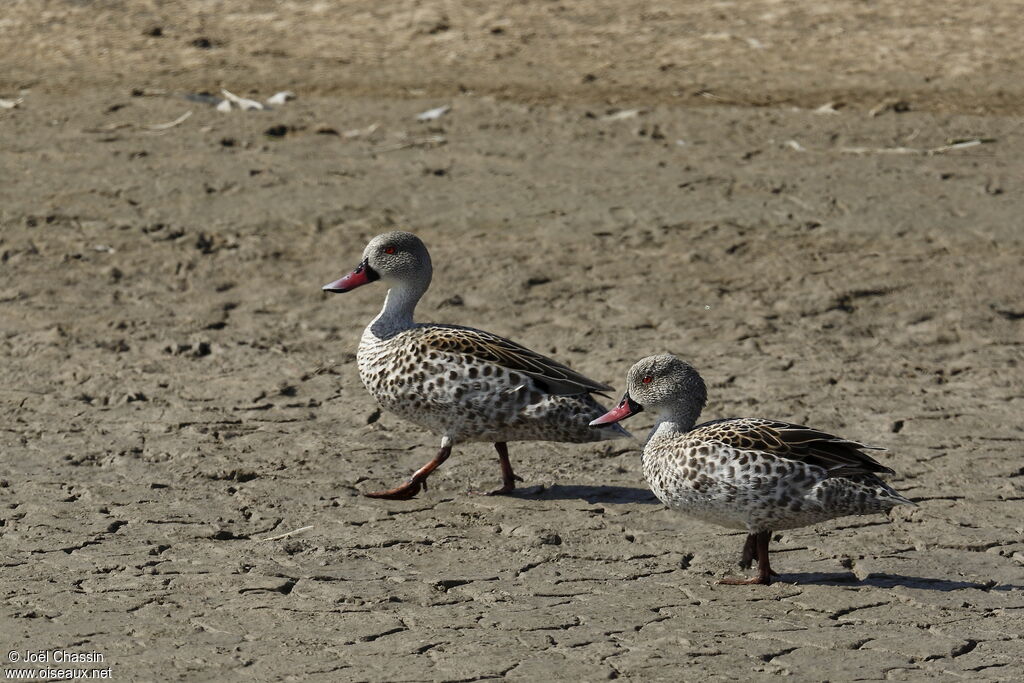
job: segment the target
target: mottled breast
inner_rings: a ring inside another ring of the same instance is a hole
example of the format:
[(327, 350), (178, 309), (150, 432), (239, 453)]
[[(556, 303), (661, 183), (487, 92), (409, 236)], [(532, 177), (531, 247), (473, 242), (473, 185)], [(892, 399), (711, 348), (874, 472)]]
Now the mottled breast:
[(682, 436), (654, 438), (645, 449), (643, 461), (645, 474), (655, 495), (667, 505), (708, 522), (739, 529), (778, 529), (802, 526), (836, 516), (825, 512), (819, 503), (808, 496), (826, 477), (825, 470), (796, 461), (791, 461), (754, 451), (744, 450), (713, 443), (705, 443)]
[(854, 477), (832, 477), (821, 467), (755, 450), (741, 449), (718, 443), (702, 441), (685, 435), (654, 436), (645, 449), (643, 457), (644, 473), (655, 495), (667, 505), (708, 522), (728, 527), (754, 531), (796, 528), (847, 515), (881, 512), (899, 504), (890, 488), (873, 474)]

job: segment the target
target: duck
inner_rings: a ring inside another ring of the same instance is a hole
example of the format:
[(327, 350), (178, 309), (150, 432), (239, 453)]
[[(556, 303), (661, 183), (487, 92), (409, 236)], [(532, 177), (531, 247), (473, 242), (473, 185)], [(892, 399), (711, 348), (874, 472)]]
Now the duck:
[(901, 505), (915, 505), (878, 477), (895, 472), (868, 455), (865, 450), (884, 450), (804, 426), (763, 418), (731, 418), (696, 424), (707, 401), (707, 388), (700, 374), (691, 364), (670, 354), (645, 357), (628, 370), (625, 393), (617, 406), (590, 424), (601, 429), (644, 411), (654, 412), (657, 420), (642, 451), (642, 472), (653, 493), (666, 506), (708, 523), (748, 532), (739, 563), (742, 569), (750, 569), (756, 556), (758, 573), (750, 578), (725, 578), (719, 583), (769, 585), (776, 575), (769, 563), (769, 544), (774, 531), (804, 527), (843, 516), (882, 513)]
[(321, 287), (324, 292), (341, 294), (381, 280), (388, 288), (383, 307), (365, 329), (360, 340), (356, 357), (361, 382), (382, 408), (441, 437), (440, 448), (435, 457), (411, 475), (409, 480), (391, 489), (365, 493), (370, 498), (409, 500), (425, 489), (428, 477), (450, 456), (456, 443), (493, 442), (499, 462), (503, 484), (488, 495), (511, 494), (520, 478), (513, 472), (507, 444), (512, 441), (543, 441), (585, 443), (630, 436), (618, 424), (595, 430), (588, 425), (606, 410), (592, 395), (609, 393), (613, 388), (499, 335), (464, 326), (414, 322), (415, 308), (431, 283), (433, 270), (429, 251), (421, 239), (408, 231), (390, 231), (372, 238), (363, 251), (361, 261), (352, 272)]

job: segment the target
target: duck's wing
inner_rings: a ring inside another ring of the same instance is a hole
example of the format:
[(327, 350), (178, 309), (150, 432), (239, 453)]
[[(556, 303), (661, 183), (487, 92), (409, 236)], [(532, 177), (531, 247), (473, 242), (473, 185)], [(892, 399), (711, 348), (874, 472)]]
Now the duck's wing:
[(830, 477), (849, 476), (863, 474), (894, 474), (893, 470), (881, 464), (863, 451), (884, 449), (841, 438), (815, 429), (779, 421), (756, 418), (740, 418), (714, 421), (700, 425), (690, 432), (688, 436), (717, 441), (741, 450), (755, 450), (779, 457), (809, 463), (825, 469)]
[(554, 395), (577, 395), (587, 393), (602, 393), (611, 391), (612, 387), (589, 378), (571, 369), (566, 366), (503, 337), (471, 328), (442, 325), (431, 325), (422, 328), (421, 341), (430, 349), (443, 352), (461, 354), (481, 362), (490, 363), (512, 371), (520, 372), (532, 378), (538, 389)]

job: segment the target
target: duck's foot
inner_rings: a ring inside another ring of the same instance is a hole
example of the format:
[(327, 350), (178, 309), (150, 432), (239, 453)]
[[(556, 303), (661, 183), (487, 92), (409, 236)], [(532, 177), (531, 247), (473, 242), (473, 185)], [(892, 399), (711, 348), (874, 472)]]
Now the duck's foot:
[(498, 454), (502, 475), (503, 485), (498, 488), (488, 492), (473, 492), (482, 495), (487, 495), (491, 496), (502, 495), (510, 495), (515, 489), (515, 484), (517, 481), (521, 482), (524, 480), (519, 476), (514, 474), (509, 458), (508, 452), (507, 443), (503, 442), (497, 442), (493, 445)]
[(502, 486), (496, 489), (489, 491), (471, 491), (470, 493), (477, 495), (495, 496), (512, 494), (516, 490), (515, 482), (522, 482), (523, 480), (519, 475), (512, 475), (512, 480), (504, 482)]
[(393, 500), (409, 500), (415, 497), (421, 489), (428, 490), (426, 481), (429, 475), (448, 458), (451, 452), (451, 442), (446, 438), (442, 442), (442, 446), (436, 457), (414, 473), (411, 479), (398, 487), (388, 490), (364, 493), (364, 497)]
[(748, 569), (752, 566), (756, 555), (759, 570), (757, 576), (748, 579), (730, 578), (722, 579), (717, 583), (727, 585), (770, 585), (773, 577), (779, 575), (770, 568), (768, 548), (772, 533), (770, 530), (756, 533), (748, 534), (741, 556), (739, 564), (741, 568)]
[(425, 489), (424, 482), (419, 482), (415, 480), (411, 480), (393, 489), (373, 492), (363, 493), (364, 497), (391, 500), (409, 500), (414, 498), (419, 492), (421, 487)]

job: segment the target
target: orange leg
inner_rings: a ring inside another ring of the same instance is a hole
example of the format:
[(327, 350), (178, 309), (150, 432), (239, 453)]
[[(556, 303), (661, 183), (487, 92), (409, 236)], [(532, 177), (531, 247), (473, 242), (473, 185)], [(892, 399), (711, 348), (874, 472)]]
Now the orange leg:
[(390, 490), (365, 493), (365, 497), (394, 500), (408, 500), (414, 498), (422, 487), (426, 491), (426, 481), (430, 474), (450, 456), (452, 448), (450, 443), (442, 446), (439, 452), (432, 460), (415, 472), (409, 481)]
[(772, 577), (779, 575), (771, 569), (769, 562), (769, 552), (768, 548), (772, 533), (771, 531), (763, 531), (756, 534), (749, 534), (745, 543), (740, 566), (748, 569), (751, 565), (756, 551), (758, 566), (758, 575), (747, 579), (731, 578), (722, 579), (718, 583), (726, 585), (771, 585)]
[(742, 569), (751, 569), (756, 553), (756, 544), (757, 534), (748, 534), (744, 546), (739, 564)]
[(478, 495), (507, 495), (514, 491), (516, 481), (523, 481), (522, 478), (514, 474), (509, 458), (508, 450), (506, 442), (495, 442), (494, 447), (498, 454), (501, 469), (503, 485), (500, 488), (487, 492), (470, 491)]
[(505, 442), (496, 442), (494, 446), (498, 454), (502, 475), (502, 479), (503, 483), (501, 487), (490, 492), (486, 495), (505, 495), (511, 493), (515, 488), (515, 481), (522, 481), (522, 478), (514, 474), (509, 457), (507, 445)]

